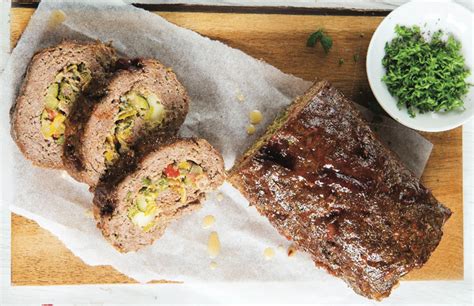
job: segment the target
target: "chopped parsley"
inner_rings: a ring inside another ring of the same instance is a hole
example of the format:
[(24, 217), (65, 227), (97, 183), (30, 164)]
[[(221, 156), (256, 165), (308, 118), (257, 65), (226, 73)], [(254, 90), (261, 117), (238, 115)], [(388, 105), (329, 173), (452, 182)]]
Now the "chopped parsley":
[(333, 44), (332, 38), (325, 33), (323, 29), (320, 29), (310, 35), (307, 41), (307, 46), (310, 47), (314, 47), (318, 41), (320, 42), (326, 54), (328, 53), (331, 48)]
[(416, 116), (416, 109), (419, 113), (445, 111), (463, 108), (462, 98), (468, 92), (470, 84), (466, 82), (466, 78), (470, 75), (470, 71), (466, 67), (464, 58), (461, 53), (461, 43), (450, 34), (446, 40), (442, 40), (443, 32), (439, 30), (433, 33), (431, 40), (426, 40), (421, 33), (420, 27), (416, 26), (409, 27), (397, 25), (395, 29), (396, 37), (385, 45), (385, 55), (382, 62), (386, 72), (382, 79), (392, 96), (397, 98), (399, 107), (406, 106), (411, 118)]

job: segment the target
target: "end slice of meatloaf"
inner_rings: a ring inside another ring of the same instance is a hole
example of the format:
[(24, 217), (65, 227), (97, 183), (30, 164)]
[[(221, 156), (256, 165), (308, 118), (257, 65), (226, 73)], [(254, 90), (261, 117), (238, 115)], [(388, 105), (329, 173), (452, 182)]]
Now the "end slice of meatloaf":
[(64, 140), (65, 121), (79, 96), (89, 85), (99, 79), (114, 65), (116, 58), (115, 50), (108, 45), (98, 42), (81, 43), (73, 41), (64, 41), (58, 45), (40, 51), (34, 55), (30, 63), (19, 94), (11, 111), (11, 133), (14, 140), (25, 157), (35, 165), (50, 168), (63, 168), (63, 163), (61, 158)]
[(145, 153), (133, 162), (128, 162), (116, 167), (103, 178), (96, 188), (94, 196), (94, 214), (103, 235), (113, 246), (121, 252), (136, 251), (152, 243), (157, 239), (162, 236), (169, 223), (199, 208), (206, 193), (215, 189), (223, 183), (225, 177), (224, 164), (221, 155), (204, 139), (178, 139), (171, 140)]
[(354, 291), (369, 298), (378, 299), (388, 296), (401, 277), (413, 269), (421, 267), (428, 259), (442, 238), (442, 226), (451, 214), (450, 210), (441, 204), (402, 163), (396, 155), (383, 145), (369, 127), (353, 104), (326, 81), (316, 83), (302, 96), (297, 99), (267, 130), (266, 134), (251, 147), (229, 173), (229, 180), (281, 234), (293, 241), (299, 249), (309, 253), (317, 266), (325, 268), (328, 272), (345, 280)]
[(145, 59), (125, 60), (117, 61), (117, 68), (112, 77), (104, 83), (99, 85), (83, 98), (89, 100), (82, 104), (88, 106), (75, 108), (66, 124), (65, 150), (63, 158), (66, 169), (74, 178), (93, 187), (97, 184), (100, 178), (108, 169), (112, 168), (121, 157), (134, 153), (136, 142), (144, 138), (155, 138), (164, 131), (171, 137), (174, 136), (186, 117), (188, 110), (189, 98), (185, 90), (173, 72), (154, 59)]

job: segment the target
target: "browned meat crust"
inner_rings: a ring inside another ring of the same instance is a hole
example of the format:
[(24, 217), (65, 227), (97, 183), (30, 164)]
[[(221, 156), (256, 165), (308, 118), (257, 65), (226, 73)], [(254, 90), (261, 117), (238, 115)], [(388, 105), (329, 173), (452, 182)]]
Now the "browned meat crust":
[(281, 234), (294, 241), (298, 248), (311, 254), (316, 265), (324, 268), (330, 273), (343, 279), (358, 293), (369, 298), (380, 299), (388, 296), (401, 277), (413, 269), (422, 267), (439, 243), (442, 236), (442, 226), (451, 214), (450, 210), (438, 202), (431, 193), (377, 138), (349, 100), (324, 80), (313, 85), (306, 94), (295, 101), (284, 116), (279, 118), (257, 145), (250, 149), (231, 171), (229, 180), (262, 215), (266, 216)]

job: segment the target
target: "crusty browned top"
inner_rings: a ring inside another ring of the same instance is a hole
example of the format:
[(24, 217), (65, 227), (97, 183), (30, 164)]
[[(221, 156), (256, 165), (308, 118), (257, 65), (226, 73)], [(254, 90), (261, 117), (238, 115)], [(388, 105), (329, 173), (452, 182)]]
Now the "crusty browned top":
[(388, 295), (401, 276), (425, 263), (442, 238), (442, 226), (451, 214), (450, 210), (440, 204), (409, 170), (377, 138), (352, 104), (337, 90), (325, 82), (313, 85), (320, 88), (316, 92), (308, 91), (301, 111), (291, 113), (285, 124), (254, 153), (233, 169), (230, 180), (247, 198), (284, 236), (294, 241), (300, 249), (309, 252), (317, 265), (326, 268), (330, 273), (342, 278), (358, 293), (370, 298), (380, 299)]

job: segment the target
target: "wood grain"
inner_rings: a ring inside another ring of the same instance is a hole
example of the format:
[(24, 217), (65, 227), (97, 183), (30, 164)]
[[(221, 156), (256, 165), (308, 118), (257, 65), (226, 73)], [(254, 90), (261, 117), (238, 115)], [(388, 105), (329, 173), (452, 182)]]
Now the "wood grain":
[[(349, 97), (359, 103), (363, 104), (374, 99), (369, 87), (365, 70), (365, 54), (372, 34), (383, 17), (353, 16), (324, 16), (261, 14), (203, 13), (173, 12), (160, 12), (159, 14), (171, 22), (190, 29), (213, 39), (219, 40), (252, 56), (270, 63), (283, 71), (311, 81), (316, 78), (329, 80)], [(462, 141), (462, 129), (458, 128), (449, 132), (424, 134), (435, 146), (422, 179), (426, 186), (433, 190), (436, 197), (453, 211), (453, 215), (445, 227), (445, 235), (437, 249), (424, 267), (409, 274), (405, 279), (414, 280), (446, 279), (448, 280), (463, 279)], [(32, 221), (13, 214), (12, 219), (12, 283), (16, 285), (92, 284), (101, 283), (132, 283), (132, 280), (108, 266), (91, 267), (85, 264), (71, 253), (59, 240)], [(18, 40), (34, 10), (25, 8), (12, 8), (11, 13), (11, 41), (13, 47)], [(325, 55), (321, 48), (307, 48), (305, 44), (307, 36), (319, 28), (324, 28), (334, 41), (334, 46), (329, 54)], [(344, 64), (339, 65), (340, 58), (344, 59)]]

